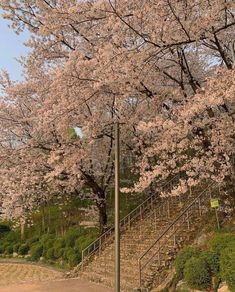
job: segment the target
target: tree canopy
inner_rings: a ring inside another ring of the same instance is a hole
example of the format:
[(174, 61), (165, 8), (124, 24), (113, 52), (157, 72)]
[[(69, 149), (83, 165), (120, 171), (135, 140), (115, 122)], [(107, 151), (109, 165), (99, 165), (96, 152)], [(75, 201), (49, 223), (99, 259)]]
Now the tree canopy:
[[(64, 194), (75, 193), (79, 196), (84, 196), (84, 187), (87, 191), (85, 195), (92, 197), (99, 211), (101, 230), (107, 222), (106, 207), (106, 195), (113, 181), (114, 120), (118, 117), (121, 125), (122, 156), (124, 161), (131, 156), (135, 159), (129, 167), (141, 177), (129, 188), (122, 191), (142, 191), (155, 182), (166, 179), (176, 173), (184, 173), (184, 177), (172, 191), (171, 195), (177, 195), (186, 191), (188, 186), (197, 185), (202, 179), (211, 179), (222, 184), (231, 171), (231, 160), (234, 153), (234, 94), (235, 90), (234, 71), (235, 54), (234, 50), (235, 4), (233, 0), (185, 0), (133, 1), (119, 0), (115, 1), (99, 0), (76, 1), (54, 0), (2, 0), (0, 4), (5, 18), (9, 19), (12, 28), (19, 34), (25, 29), (30, 30), (30, 38), (27, 43), (31, 50), (27, 57), (21, 60), (24, 70), (24, 81), (13, 82), (6, 71), (1, 74), (1, 84), (3, 91), (0, 102), (1, 141), (0, 146), (2, 204), (6, 216), (13, 218), (20, 217), (53, 194)], [(69, 131), (78, 127), (82, 128), (84, 135), (81, 139)]]

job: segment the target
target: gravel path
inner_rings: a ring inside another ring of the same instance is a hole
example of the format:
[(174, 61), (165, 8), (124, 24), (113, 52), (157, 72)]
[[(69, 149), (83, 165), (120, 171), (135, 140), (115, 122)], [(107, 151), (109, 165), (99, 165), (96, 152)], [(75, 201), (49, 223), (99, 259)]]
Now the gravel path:
[(17, 283), (32, 282), (43, 281), (59, 279), (63, 278), (63, 273), (49, 268), (31, 264), (15, 263), (0, 263), (0, 286), (2, 285), (19, 284)]
[(17, 263), (0, 263), (0, 292), (66, 292), (111, 292), (111, 290), (101, 285), (90, 283), (80, 279), (63, 279), (63, 273), (49, 268), (31, 264)]
[(0, 285), (0, 292), (109, 292), (113, 291), (109, 289), (100, 285), (98, 285), (91, 283), (78, 279), (71, 279), (67, 280), (64, 280), (50, 281), (38, 283), (34, 283), (13, 285), (2, 287)]

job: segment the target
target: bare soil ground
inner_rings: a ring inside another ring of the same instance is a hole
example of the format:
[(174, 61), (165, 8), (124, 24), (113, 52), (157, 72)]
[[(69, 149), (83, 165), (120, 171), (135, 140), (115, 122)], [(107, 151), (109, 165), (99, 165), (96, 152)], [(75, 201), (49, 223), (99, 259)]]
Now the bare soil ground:
[(111, 292), (111, 290), (105, 287), (84, 281), (80, 279), (68, 279), (70, 280), (63, 279), (63, 273), (52, 269), (40, 266), (28, 264), (14, 263), (0, 263), (0, 292), (66, 292)]
[(0, 285), (0, 292), (109, 292), (113, 291), (109, 289), (100, 285), (92, 284), (94, 283), (85, 282), (79, 279), (72, 279), (68, 280), (61, 280), (44, 282), (36, 283), (30, 283), (20, 284), (1, 287)]
[(5, 285), (22, 283), (27, 282), (32, 282), (59, 279), (63, 278), (63, 273), (55, 270), (44, 267), (29, 264), (13, 263), (0, 263), (0, 286)]

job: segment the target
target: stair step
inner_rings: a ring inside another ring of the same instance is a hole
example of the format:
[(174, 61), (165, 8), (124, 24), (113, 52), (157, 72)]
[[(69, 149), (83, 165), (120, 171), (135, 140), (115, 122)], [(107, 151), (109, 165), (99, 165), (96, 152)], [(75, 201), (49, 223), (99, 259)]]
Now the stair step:
[[(159, 204), (162, 204), (163, 200), (157, 202), (150, 211), (146, 211), (142, 220), (131, 223), (131, 226), (124, 231), (121, 236), (121, 282), (122, 292), (126, 292), (133, 291), (133, 288), (138, 287), (139, 268), (138, 264), (138, 260), (143, 253), (149, 248), (178, 215), (183, 206), (188, 204), (189, 200), (184, 198), (173, 198), (170, 202), (170, 217), (165, 212), (163, 216), (158, 214), (159, 209)], [(190, 223), (189, 227), (186, 219), (182, 226), (177, 224), (175, 228), (176, 232), (175, 237), (172, 235), (173, 229), (169, 230), (159, 242), (161, 246), (160, 255), (160, 261), (159, 263), (158, 255), (152, 259), (151, 258), (159, 250), (159, 245), (156, 245), (148, 255), (146, 255), (144, 262), (151, 259), (151, 264), (147, 266), (143, 274), (143, 283), (150, 287), (154, 284), (158, 285), (167, 276), (167, 270), (172, 264), (180, 247), (184, 246), (193, 236), (201, 219), (197, 217), (197, 211), (195, 208), (195, 216), (191, 217), (189, 221)], [(114, 248), (114, 241), (110, 241), (93, 259), (81, 274), (84, 278), (103, 283), (107, 286), (114, 287), (114, 277), (115, 273), (114, 266), (115, 259)]]

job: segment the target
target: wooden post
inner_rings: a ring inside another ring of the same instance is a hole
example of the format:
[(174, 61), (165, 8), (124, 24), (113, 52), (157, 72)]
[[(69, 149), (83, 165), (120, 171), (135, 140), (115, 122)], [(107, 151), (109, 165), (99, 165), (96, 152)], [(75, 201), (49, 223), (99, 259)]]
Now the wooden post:
[(215, 208), (215, 212), (216, 216), (217, 226), (218, 230), (220, 230), (220, 225), (219, 221), (217, 208)]

